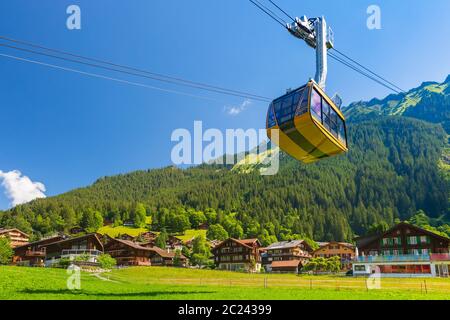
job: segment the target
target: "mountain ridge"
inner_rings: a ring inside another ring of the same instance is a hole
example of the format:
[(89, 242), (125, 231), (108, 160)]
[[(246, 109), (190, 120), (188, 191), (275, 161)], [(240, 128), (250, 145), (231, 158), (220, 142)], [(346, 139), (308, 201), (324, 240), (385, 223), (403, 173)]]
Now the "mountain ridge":
[(441, 123), (448, 133), (450, 133), (450, 74), (444, 82), (426, 81), (419, 86), (403, 93), (391, 94), (382, 99), (375, 98), (368, 101), (362, 101), (354, 102), (342, 109), (350, 122), (357, 122), (376, 118), (378, 116), (388, 116), (392, 115), (412, 117), (434, 123)]

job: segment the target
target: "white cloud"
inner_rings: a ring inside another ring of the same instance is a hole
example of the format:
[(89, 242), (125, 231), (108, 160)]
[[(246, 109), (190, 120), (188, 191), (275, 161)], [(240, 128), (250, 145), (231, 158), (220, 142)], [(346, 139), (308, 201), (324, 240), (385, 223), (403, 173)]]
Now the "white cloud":
[(244, 100), (240, 105), (236, 106), (229, 106), (225, 107), (226, 112), (230, 115), (235, 116), (239, 114), (244, 111), (247, 107), (251, 105), (251, 100), (246, 99), (248, 100)]
[(43, 193), (46, 191), (45, 185), (39, 182), (34, 182), (28, 177), (23, 175), (20, 171), (16, 170), (8, 172), (4, 172), (0, 170), (0, 178), (1, 184), (5, 189), (5, 194), (11, 202), (11, 206), (16, 206), (20, 204), (26, 203), (38, 198), (44, 198), (47, 196)]

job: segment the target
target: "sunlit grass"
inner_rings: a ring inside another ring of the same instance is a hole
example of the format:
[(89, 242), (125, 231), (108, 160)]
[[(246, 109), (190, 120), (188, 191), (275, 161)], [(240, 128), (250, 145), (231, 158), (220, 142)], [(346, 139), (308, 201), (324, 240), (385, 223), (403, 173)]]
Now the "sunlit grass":
[[(161, 299), (168, 300), (221, 299), (239, 300), (244, 299), (255, 300), (266, 299), (297, 300), (354, 299), (372, 300), (387, 299), (450, 299), (450, 279), (382, 279), (382, 290), (367, 290), (364, 279), (326, 276), (267, 275), (262, 274), (252, 275), (247, 274), (206, 270), (197, 270), (149, 267), (133, 268), (117, 270), (102, 276), (113, 281), (105, 281), (87, 273), (82, 273), (81, 290), (77, 291), (68, 290), (66, 283), (68, 276), (65, 270), (17, 267), (0, 267), (0, 299), (45, 299)], [(426, 282), (427, 288), (423, 287)]]

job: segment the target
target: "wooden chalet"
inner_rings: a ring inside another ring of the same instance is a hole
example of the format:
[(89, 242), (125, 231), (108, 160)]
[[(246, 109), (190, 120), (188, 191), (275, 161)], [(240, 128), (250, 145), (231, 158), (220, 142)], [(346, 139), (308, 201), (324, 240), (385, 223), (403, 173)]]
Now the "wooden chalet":
[(89, 234), (73, 238), (69, 238), (47, 244), (43, 246), (46, 251), (46, 265), (52, 265), (59, 262), (60, 258), (76, 259), (82, 257), (86, 258), (86, 263), (97, 264), (97, 259), (104, 251), (103, 245), (96, 233)]
[(0, 229), (0, 237), (5, 237), (9, 239), (11, 247), (13, 248), (24, 245), (28, 243), (30, 238), (29, 235), (16, 228), (11, 228), (7, 229)]
[(15, 248), (14, 247), (13, 264), (17, 265), (30, 266), (45, 266), (46, 254), (46, 246), (52, 243), (61, 241), (66, 238), (62, 236), (53, 236), (55, 237), (46, 238), (39, 241), (32, 242)]
[(334, 242), (319, 242), (319, 248), (313, 252), (313, 257), (318, 258), (316, 257), (328, 258), (336, 256), (339, 256), (341, 263), (341, 268), (348, 270), (352, 268), (352, 263), (355, 257), (356, 253), (356, 249), (354, 245), (349, 243), (332, 241)]
[(274, 243), (264, 249), (263, 260), (264, 269), (269, 272), (293, 272), (298, 273), (301, 268), (307, 263), (312, 256), (313, 250), (305, 240), (293, 240), (291, 241), (285, 241)]
[[(169, 250), (164, 250), (160, 248), (156, 247), (154, 247), (149, 250), (151, 250), (150, 255), (151, 265), (154, 266), (175, 266), (176, 259), (177, 253)], [(180, 254), (178, 257), (179, 261), (179, 267), (186, 267), (187, 265), (187, 259), (184, 255)]]
[(172, 235), (169, 235), (166, 245), (166, 249), (174, 250), (182, 250), (183, 248), (183, 241), (177, 237)]
[(279, 261), (273, 261), (270, 266), (272, 274), (273, 273), (291, 273), (298, 274), (303, 266), (303, 264), (301, 260), (283, 260)]
[(137, 237), (140, 241), (145, 243), (146, 242), (154, 242), (158, 236), (158, 234), (154, 232), (150, 231), (148, 231), (143, 233), (142, 233)]
[(240, 240), (232, 238), (229, 238), (212, 249), (212, 253), (214, 254), (214, 261), (218, 269), (223, 270), (239, 271), (240, 270), (250, 272), (258, 272), (261, 267), (261, 259), (260, 252), (261, 244), (258, 239), (248, 239)]
[(83, 228), (79, 226), (78, 226), (71, 228), (69, 231), (70, 235), (77, 235), (81, 234), (86, 233), (86, 230)]
[(131, 241), (135, 241), (137, 237), (135, 237), (125, 233), (126, 234), (121, 234), (116, 237), (117, 239)]
[(119, 239), (114, 239), (110, 238), (105, 245), (105, 253), (109, 254), (112, 257), (117, 260), (117, 265), (122, 266), (150, 266), (151, 264), (150, 258), (151, 248), (142, 246), (132, 241)]
[(134, 227), (135, 225), (135, 221), (133, 220), (126, 220), (123, 222), (123, 226), (128, 227)]
[(356, 238), (357, 248), (357, 256), (353, 264), (353, 271), (354, 275), (365, 275), (374, 273), (378, 273), (385, 276), (402, 276), (406, 277), (415, 276), (449, 276), (450, 264), (450, 256), (449, 251), (450, 239), (436, 234), (432, 232), (407, 223), (400, 223), (383, 233)]
[(206, 221), (205, 223), (200, 224), (198, 227), (199, 230), (207, 230), (209, 229), (209, 225)]

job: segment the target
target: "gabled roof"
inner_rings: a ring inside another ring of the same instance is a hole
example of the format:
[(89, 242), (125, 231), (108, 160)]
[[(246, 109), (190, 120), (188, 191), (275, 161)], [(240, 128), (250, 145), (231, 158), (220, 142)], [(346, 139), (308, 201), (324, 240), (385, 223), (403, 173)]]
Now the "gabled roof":
[(18, 232), (24, 236), (27, 237), (29, 237), (29, 235), (22, 231), (16, 228), (5, 229), (1, 229), (0, 227), (0, 235), (3, 234), (11, 232)]
[(299, 260), (290, 260), (286, 261), (273, 261), (271, 265), (273, 269), (274, 268), (291, 267), (298, 267), (301, 263), (301, 261)]
[(183, 241), (183, 240), (175, 236), (171, 235), (168, 236), (168, 241), (171, 242), (169, 241), (174, 241), (182, 243)]
[[(176, 252), (168, 251), (167, 251), (155, 246), (156, 247), (148, 248), (148, 249), (156, 254), (160, 255), (161, 257), (168, 258), (174, 258), (176, 254), (174, 253)], [(180, 254), (180, 258), (182, 259), (186, 259), (186, 257), (184, 255)]]
[(348, 247), (353, 249), (356, 246), (350, 243), (344, 242), (333, 241), (329, 241), (331, 242), (317, 242), (318, 246), (319, 244), (319, 249), (329, 245), (337, 244), (343, 246)]
[(387, 235), (391, 233), (395, 230), (402, 226), (410, 228), (428, 235), (437, 238), (450, 244), (450, 239), (442, 236), (435, 233), (419, 227), (408, 223), (406, 222), (400, 222), (400, 223), (394, 226), (388, 230), (382, 233), (378, 234), (376, 234), (360, 237), (355, 238), (358, 247), (365, 246), (366, 246), (375, 242), (378, 241), (383, 238)]
[(147, 251), (151, 251), (151, 248), (145, 247), (142, 246), (137, 243), (134, 242), (129, 240), (124, 240), (120, 239), (116, 238), (118, 239), (111, 239), (106, 246), (110, 245), (109, 244), (109, 243), (116, 242), (121, 243), (127, 246), (135, 249)]
[(65, 243), (89, 238), (93, 238), (97, 243), (103, 252), (103, 248), (104, 248), (102, 243), (98, 237), (96, 233), (91, 233), (81, 236), (77, 237), (69, 238), (55, 242), (49, 244), (43, 245), (46, 247), (50, 247), (60, 245)]
[(248, 246), (253, 246), (253, 244), (258, 243), (260, 247), (261, 245), (260, 241), (256, 238), (252, 238), (254, 239), (245, 239), (237, 240), (243, 244), (247, 245)]
[(274, 243), (266, 247), (265, 250), (266, 250), (285, 249), (298, 247), (299, 246), (302, 244), (306, 244), (307, 243), (303, 240), (292, 240), (290, 241), (283, 241)]
[(261, 245), (261, 244), (258, 239), (244, 239), (240, 240), (238, 239), (230, 238), (221, 242), (212, 249), (215, 250), (221, 247), (226, 243), (229, 241), (232, 241), (250, 249), (252, 249), (254, 244), (257, 243), (260, 247)]
[(38, 241), (31, 242), (20, 246), (18, 246), (15, 248), (14, 248), (15, 250), (20, 249), (26, 247), (31, 247), (42, 244), (46, 243), (46, 245), (48, 245), (65, 239), (63, 238), (65, 237), (57, 235), (59, 236), (48, 237), (50, 238), (44, 238)]

